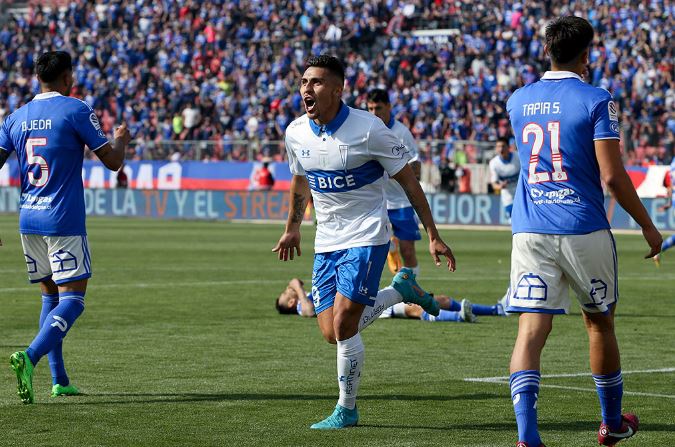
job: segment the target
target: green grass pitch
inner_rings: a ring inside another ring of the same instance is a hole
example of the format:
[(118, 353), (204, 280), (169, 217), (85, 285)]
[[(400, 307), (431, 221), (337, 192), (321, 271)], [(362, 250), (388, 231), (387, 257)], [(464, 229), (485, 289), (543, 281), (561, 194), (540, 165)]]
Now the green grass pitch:
[[(15, 215), (0, 217), (0, 296), (2, 300), (0, 354), (0, 445), (61, 446), (442, 446), (486, 447), (516, 445), (516, 427), (506, 384), (468, 381), (463, 379), (508, 376), (508, 362), (517, 327), (517, 318), (481, 317), (478, 324), (438, 323), (396, 320), (377, 321), (364, 332), (366, 362), (359, 395), (360, 427), (337, 432), (311, 432), (307, 426), (330, 413), (336, 401), (335, 348), (322, 340), (314, 319), (276, 315), (273, 300), (292, 275), (308, 279), (311, 271), (313, 227), (303, 227), (303, 257), (287, 263), (278, 262), (271, 251), (283, 226), (202, 222), (169, 222), (142, 220), (89, 219), (88, 225), (94, 272), (86, 299), (87, 309), (65, 341), (64, 349), (69, 375), (87, 396), (55, 399), (48, 398), (51, 383), (46, 358), (38, 365), (35, 379), (36, 405), (23, 406), (16, 395), (15, 378), (6, 361), (13, 351), (25, 348), (35, 334), (40, 306), (39, 288), (27, 284)], [(636, 393), (624, 396), (624, 408), (637, 412), (642, 420), (641, 433), (621, 446), (671, 446), (675, 431), (675, 256), (666, 256), (661, 270), (642, 258), (647, 247), (638, 235), (618, 235), (621, 300), (616, 316), (625, 372), (672, 368), (671, 372), (626, 373), (625, 390)], [(588, 370), (587, 341), (577, 306), (571, 316), (557, 317), (543, 360), (543, 375), (578, 374), (582, 376), (543, 378), (539, 404), (540, 426), (547, 447), (597, 445), (594, 437), (599, 424), (599, 407)], [(422, 243), (418, 245), (422, 268), (420, 283), (429, 290), (492, 305), (507, 288), (511, 234), (503, 231), (441, 231), (456, 253), (459, 267), (454, 275), (434, 266)], [(385, 270), (382, 285), (392, 279)]]

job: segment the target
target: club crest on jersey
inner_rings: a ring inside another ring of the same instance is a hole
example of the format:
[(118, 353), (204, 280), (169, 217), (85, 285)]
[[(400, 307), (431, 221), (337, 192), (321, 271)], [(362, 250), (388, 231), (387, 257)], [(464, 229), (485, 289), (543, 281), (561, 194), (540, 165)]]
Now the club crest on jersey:
[(347, 161), (348, 155), (349, 145), (339, 145), (339, 147), (340, 155), (344, 171), (346, 172), (347, 170)]

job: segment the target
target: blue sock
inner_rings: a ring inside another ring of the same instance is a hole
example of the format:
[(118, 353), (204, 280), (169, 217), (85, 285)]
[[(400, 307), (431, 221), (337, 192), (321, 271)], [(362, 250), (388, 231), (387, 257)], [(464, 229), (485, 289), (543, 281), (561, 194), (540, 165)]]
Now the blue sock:
[(513, 373), (510, 377), (511, 396), (514, 407), (518, 428), (519, 441), (526, 442), (529, 446), (538, 447), (541, 443), (537, 425), (537, 403), (540, 379), (540, 372), (536, 370), (524, 370)]
[[(69, 379), (66, 372), (62, 352), (62, 342), (59, 342), (48, 354), (48, 358), (52, 376), (53, 384), (59, 384), (65, 386), (69, 385)], [(39, 326), (41, 328), (48, 315), (59, 303), (59, 294), (42, 294), (42, 309), (40, 317)]]
[(664, 241), (662, 245), (662, 252), (667, 250), (674, 246), (675, 244), (675, 235), (672, 235), (665, 240)]
[(41, 327), (35, 338), (26, 350), (26, 352), (34, 367), (42, 357), (54, 349), (63, 339), (76, 320), (84, 310), (84, 293), (78, 292), (69, 292), (60, 295), (60, 302), (45, 318)]
[(616, 431), (620, 430), (622, 423), (621, 409), (623, 389), (623, 383), (621, 369), (611, 374), (603, 375), (593, 375), (593, 379), (595, 383), (600, 402), (603, 421), (612, 431)]
[(472, 313), (478, 316), (483, 315), (492, 316), (498, 314), (497, 305), (492, 305), (492, 306), (477, 304), (472, 304)]
[(421, 319), (427, 321), (461, 321), (459, 312), (454, 311), (450, 311), (441, 309), (439, 316), (435, 316), (428, 314), (425, 310), (422, 314)]
[(461, 303), (451, 298), (450, 297), (450, 302), (449, 309), (446, 310), (457, 312), (461, 310)]

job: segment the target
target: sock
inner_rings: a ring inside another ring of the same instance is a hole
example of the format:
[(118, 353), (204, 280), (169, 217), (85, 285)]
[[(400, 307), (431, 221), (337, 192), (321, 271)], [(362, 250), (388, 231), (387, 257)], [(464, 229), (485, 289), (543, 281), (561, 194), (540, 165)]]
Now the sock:
[(63, 339), (76, 320), (84, 310), (84, 293), (78, 292), (69, 292), (61, 294), (59, 304), (46, 316), (41, 328), (35, 338), (26, 350), (26, 352), (34, 367), (42, 357), (56, 347)]
[(623, 389), (623, 383), (621, 369), (613, 373), (605, 375), (593, 375), (593, 379), (595, 383), (600, 402), (603, 421), (609, 427), (611, 431), (616, 431), (620, 430), (622, 423), (621, 409)]
[(537, 421), (537, 403), (540, 379), (540, 372), (536, 370), (524, 370), (513, 373), (510, 378), (511, 397), (514, 407), (518, 428), (519, 441), (525, 442), (530, 446), (540, 446), (541, 440), (538, 432)]
[(667, 250), (674, 246), (675, 244), (675, 235), (672, 235), (665, 240), (664, 241), (662, 245), (662, 252)]
[(337, 341), (337, 370), (338, 374), (339, 394), (338, 404), (348, 409), (354, 409), (356, 404), (356, 399), (364, 357), (364, 346), (361, 339), (361, 335), (357, 333), (356, 335), (346, 340)]
[(458, 312), (461, 310), (461, 302), (459, 302), (451, 298), (450, 300), (449, 309), (446, 310)]
[[(48, 359), (52, 376), (53, 385), (58, 384), (65, 386), (69, 385), (69, 379), (66, 372), (62, 352), (62, 342), (59, 342), (48, 354)], [(40, 317), (39, 326), (41, 328), (48, 315), (59, 303), (59, 294), (42, 294), (42, 309)]]
[(455, 322), (462, 321), (460, 317), (460, 313), (456, 311), (440, 310), (440, 315), (436, 316), (431, 315), (424, 311), (420, 319), (426, 321), (451, 321)]
[(419, 276), (420, 269), (419, 265), (417, 265), (413, 267), (409, 267), (412, 269), (414, 276), (417, 277)]
[(378, 295), (374, 298), (375, 303), (372, 307), (367, 305), (362, 314), (359, 324), (358, 330), (360, 332), (368, 326), (375, 320), (388, 308), (402, 301), (403, 299), (402, 295), (392, 287), (387, 287), (378, 291)]
[(477, 316), (482, 315), (496, 315), (498, 314), (497, 305), (490, 306), (486, 305), (474, 304), (472, 306), (472, 313)]

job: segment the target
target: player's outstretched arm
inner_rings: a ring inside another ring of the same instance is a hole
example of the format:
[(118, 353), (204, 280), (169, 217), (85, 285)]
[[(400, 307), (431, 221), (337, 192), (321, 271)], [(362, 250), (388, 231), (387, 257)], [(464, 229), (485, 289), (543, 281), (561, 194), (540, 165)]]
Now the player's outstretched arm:
[(95, 153), (105, 166), (112, 171), (116, 171), (121, 168), (125, 157), (126, 148), (131, 138), (130, 132), (127, 128), (125, 123), (124, 123), (114, 131), (114, 140), (113, 144), (107, 143), (99, 149), (95, 151)]
[(285, 230), (278, 242), (272, 251), (278, 253), (279, 260), (285, 261), (294, 259), (295, 250), (299, 256), (301, 255), (300, 242), (300, 229), (310, 192), (308, 182), (306, 177), (301, 175), (293, 175), (290, 190), (290, 200), (289, 213), (286, 225)]
[(595, 150), (600, 170), (601, 177), (612, 195), (629, 215), (640, 225), (645, 239), (650, 247), (650, 253), (644, 258), (650, 258), (660, 253), (663, 240), (661, 235), (654, 225), (650, 217), (639, 198), (633, 185), (624, 167), (619, 148), (619, 140), (615, 139), (595, 140)]
[(420, 219), (430, 239), (429, 248), (431, 255), (438, 267), (441, 263), (440, 256), (444, 256), (447, 261), (447, 265), (449, 270), (454, 272), (456, 268), (456, 262), (453, 254), (450, 248), (444, 243), (439, 234), (432, 217), (431, 211), (423, 191), (411, 167), (407, 165), (396, 174), (393, 177), (404, 189), (410, 202)]

